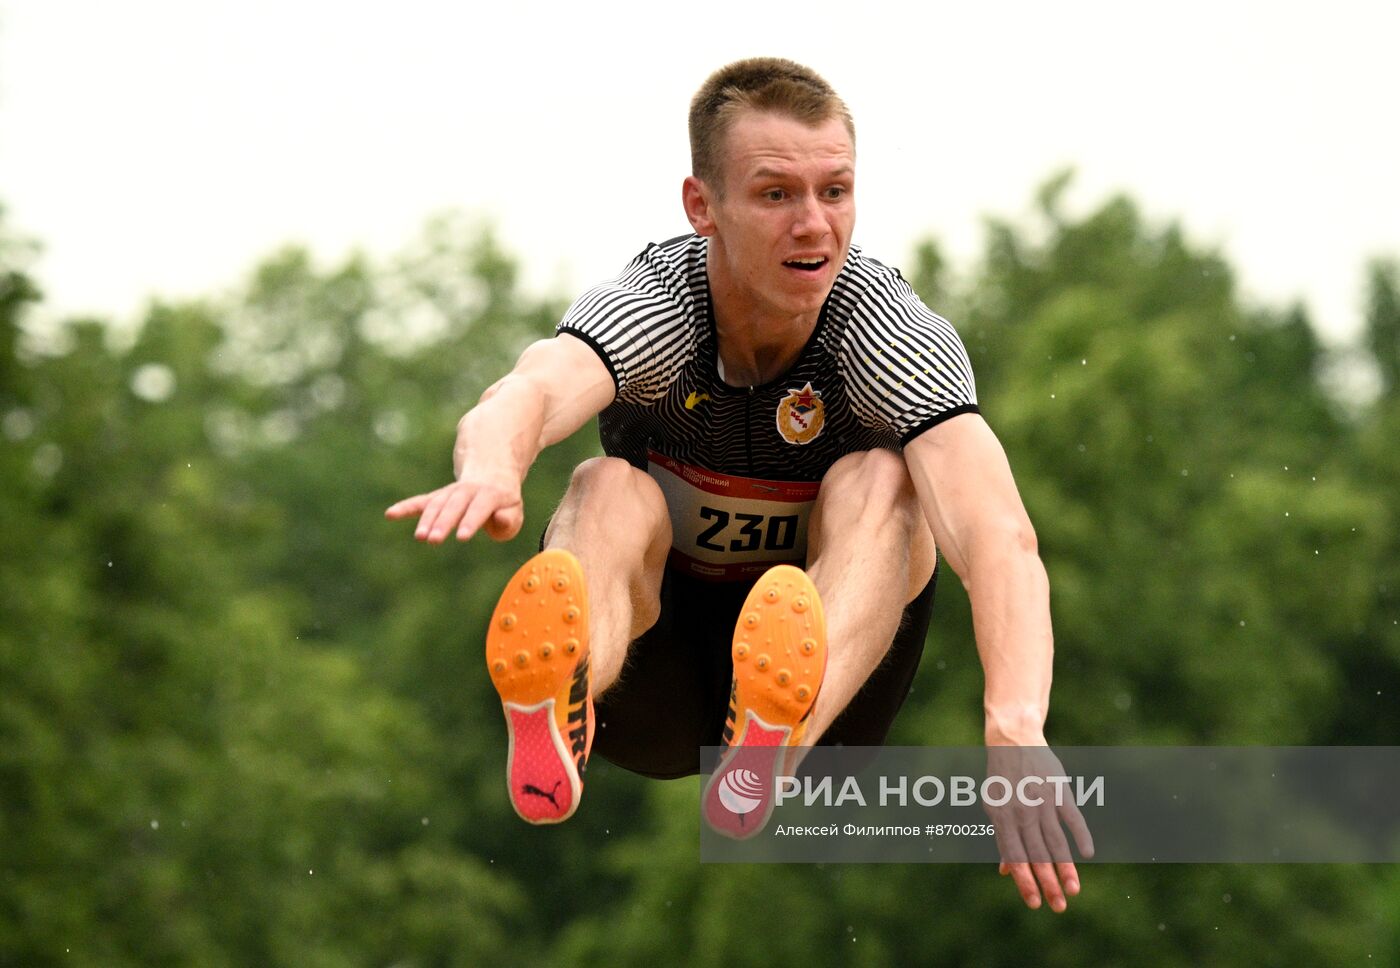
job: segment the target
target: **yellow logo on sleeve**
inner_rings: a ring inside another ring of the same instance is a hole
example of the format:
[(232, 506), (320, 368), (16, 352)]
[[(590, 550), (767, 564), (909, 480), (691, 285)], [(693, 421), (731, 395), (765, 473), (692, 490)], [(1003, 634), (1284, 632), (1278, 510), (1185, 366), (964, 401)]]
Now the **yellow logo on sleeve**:
[(685, 409), (692, 410), (702, 402), (710, 400), (710, 396), (706, 393), (702, 393), (692, 390), (685, 402)]
[(788, 395), (779, 403), (776, 414), (777, 428), (783, 439), (792, 444), (805, 445), (817, 437), (824, 427), (824, 405), (819, 391), (815, 391), (809, 381), (800, 389), (788, 388)]

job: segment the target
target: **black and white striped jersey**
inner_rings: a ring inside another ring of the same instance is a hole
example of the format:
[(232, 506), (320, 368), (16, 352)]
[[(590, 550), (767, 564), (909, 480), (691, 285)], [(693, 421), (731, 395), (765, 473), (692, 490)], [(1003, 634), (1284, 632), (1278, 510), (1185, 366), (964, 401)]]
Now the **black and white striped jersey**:
[(685, 465), (749, 478), (794, 482), (817, 482), (835, 461), (849, 453), (881, 447), (898, 449), (924, 431), (955, 414), (977, 411), (974, 378), (961, 340), (948, 322), (929, 310), (897, 271), (867, 256), (853, 244), (807, 345), (786, 375), (758, 387), (734, 387), (719, 378), (717, 344), (706, 273), (707, 239), (691, 235), (646, 247), (614, 281), (595, 287), (576, 300), (556, 329), (590, 343), (612, 373), (618, 396), (599, 416), (604, 451), (646, 470), (649, 456), (663, 455)]

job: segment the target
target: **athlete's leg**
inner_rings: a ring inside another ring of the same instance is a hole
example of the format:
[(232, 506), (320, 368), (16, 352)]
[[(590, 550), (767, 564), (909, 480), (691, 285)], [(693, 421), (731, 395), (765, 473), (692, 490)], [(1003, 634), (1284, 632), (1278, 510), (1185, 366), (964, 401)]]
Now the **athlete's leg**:
[(826, 671), (801, 744), (813, 745), (850, 702), (886, 654), (895, 635), (905, 606), (921, 593), (931, 578), (936, 560), (934, 543), (902, 456), (886, 449), (853, 453), (836, 462), (824, 477), (809, 525), (807, 572), (821, 596), (826, 616), (828, 646)]
[(582, 566), (588, 595), (590, 618), (590, 657), (593, 695), (598, 695), (616, 680), (625, 659), (628, 644), (657, 622), (663, 571), (671, 540), (671, 529), (664, 498), (659, 487), (650, 477), (621, 459), (606, 457), (587, 460), (575, 469), (568, 489), (547, 530), (545, 547), (563, 549), (575, 554)]
[[(901, 455), (878, 449), (843, 457), (825, 474), (808, 528), (808, 555), (805, 573), (785, 565), (770, 569), (751, 589), (733, 640), (734, 690), (725, 737), (729, 750), (703, 792), (704, 816), (715, 831), (740, 839), (759, 834), (773, 806), (771, 777), (791, 772), (852, 701), (890, 649), (906, 607), (929, 585), (936, 560), (934, 545)], [(803, 695), (813, 671), (821, 683), (814, 700)], [(813, 588), (821, 604), (813, 609)]]
[(558, 823), (575, 813), (583, 788), (583, 777), (596, 729), (593, 697), (616, 679), (631, 640), (657, 620), (663, 561), (670, 538), (669, 521), (658, 485), (623, 461), (603, 457), (580, 464), (546, 534), (546, 548), (521, 566), (503, 591), (487, 630), (486, 657), (493, 683), (502, 701), (508, 733), (507, 781), (514, 809), (531, 823)]

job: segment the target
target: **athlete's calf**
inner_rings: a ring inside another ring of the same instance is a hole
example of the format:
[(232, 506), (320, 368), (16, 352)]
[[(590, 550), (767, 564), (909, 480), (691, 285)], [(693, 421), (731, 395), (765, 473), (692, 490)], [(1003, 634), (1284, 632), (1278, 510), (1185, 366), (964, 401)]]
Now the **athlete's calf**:
[(546, 532), (545, 547), (567, 549), (580, 560), (587, 583), (591, 613), (591, 653), (593, 690), (595, 697), (615, 681), (625, 658), (627, 646), (656, 622), (660, 611), (660, 591), (664, 566), (671, 542), (671, 527), (662, 491), (650, 477), (619, 458), (604, 457), (587, 460), (575, 468), (569, 486)]

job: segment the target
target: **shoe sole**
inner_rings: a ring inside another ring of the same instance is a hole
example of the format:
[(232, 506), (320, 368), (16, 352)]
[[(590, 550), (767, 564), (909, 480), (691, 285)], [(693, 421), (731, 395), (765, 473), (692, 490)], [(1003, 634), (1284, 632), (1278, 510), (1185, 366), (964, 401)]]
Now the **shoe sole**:
[(751, 589), (737, 620), (732, 651), (734, 671), (733, 701), (735, 708), (745, 710), (737, 742), (725, 731), (731, 747), (708, 782), (704, 798), (706, 819), (717, 832), (740, 839), (758, 834), (772, 810), (772, 779), (781, 772), (786, 748), (816, 700), (825, 671), (827, 650), (824, 614), (819, 595), (809, 577), (799, 568), (782, 564), (767, 571)]
[[(767, 571), (749, 592), (736, 625), (732, 651), (736, 708), (747, 710), (738, 745), (787, 745), (795, 728), (809, 712), (819, 691), (826, 664), (825, 622), (820, 598), (810, 578), (799, 568), (783, 564)], [(773, 741), (770, 733), (782, 733), (781, 739)]]
[(537, 824), (562, 822), (572, 816), (580, 800), (589, 710), (579, 705), (573, 718), (565, 720), (569, 735), (561, 731), (556, 701), (567, 687), (571, 706), (591, 702), (588, 687), (588, 608), (582, 568), (570, 552), (548, 549), (531, 558), (511, 577), (492, 615), (486, 641), (486, 661), (491, 680), (501, 698), (509, 737), (507, 775), (512, 805), (521, 819)]

